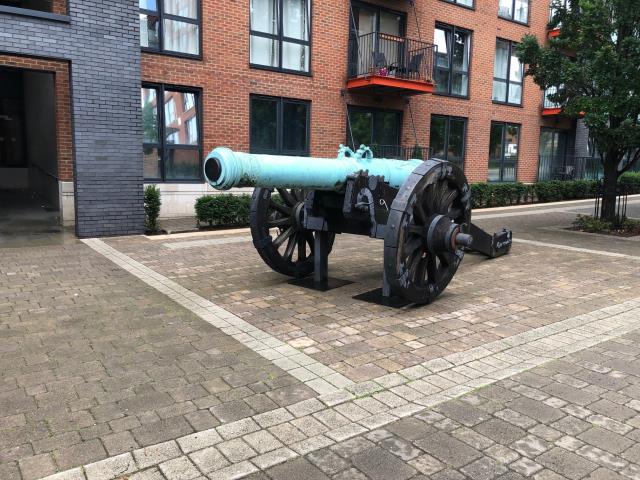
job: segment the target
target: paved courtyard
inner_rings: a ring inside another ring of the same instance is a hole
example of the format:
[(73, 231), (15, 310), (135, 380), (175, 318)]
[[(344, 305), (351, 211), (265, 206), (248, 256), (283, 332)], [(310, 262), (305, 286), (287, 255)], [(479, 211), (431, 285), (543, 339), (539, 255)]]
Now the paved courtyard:
[[(0, 249), (0, 479), (130, 480), (253, 479), (520, 479), (640, 479), (640, 241), (566, 231), (576, 213), (590, 213), (591, 202), (479, 211), (473, 218), (485, 229), (513, 228), (516, 241), (510, 255), (491, 260), (468, 254), (449, 288), (432, 305), (398, 310), (353, 300), (353, 296), (380, 286), (383, 242), (352, 236), (339, 236), (330, 259), (330, 274), (354, 282), (324, 294), (292, 286), (262, 263), (246, 230), (175, 236), (114, 238)], [(630, 198), (629, 214), (640, 218), (640, 197)]]

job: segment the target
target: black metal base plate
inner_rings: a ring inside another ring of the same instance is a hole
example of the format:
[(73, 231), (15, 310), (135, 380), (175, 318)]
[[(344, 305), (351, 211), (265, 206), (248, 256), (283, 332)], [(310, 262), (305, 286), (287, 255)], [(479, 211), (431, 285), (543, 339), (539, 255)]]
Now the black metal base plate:
[(287, 282), (292, 285), (324, 292), (344, 286), (354, 282), (342, 279), (332, 278), (328, 278), (327, 281), (322, 284), (316, 284), (312, 276), (302, 278), (289, 280), (291, 281)]
[(394, 296), (388, 297), (384, 297), (382, 294), (382, 288), (378, 288), (352, 297), (354, 299), (367, 302), (390, 307), (393, 308), (402, 308), (413, 303), (401, 297)]

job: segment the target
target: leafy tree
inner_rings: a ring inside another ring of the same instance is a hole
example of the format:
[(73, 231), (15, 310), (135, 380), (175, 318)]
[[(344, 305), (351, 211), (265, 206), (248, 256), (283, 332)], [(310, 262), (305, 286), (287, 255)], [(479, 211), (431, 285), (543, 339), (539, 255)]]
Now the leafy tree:
[(540, 44), (535, 36), (525, 35), (516, 52), (521, 61), (529, 66), (527, 72), (541, 88), (557, 87), (557, 93), (548, 96), (550, 100), (563, 105), (564, 113), (573, 117), (583, 116), (593, 141), (602, 159), (604, 174), (604, 191), (601, 214), (602, 218), (613, 220), (615, 216), (616, 186), (618, 177), (633, 166), (640, 156), (640, 11), (637, 0), (568, 0), (566, 6), (560, 0), (554, 0), (555, 13), (550, 23), (550, 28), (560, 28), (559, 36), (549, 40), (548, 47)]

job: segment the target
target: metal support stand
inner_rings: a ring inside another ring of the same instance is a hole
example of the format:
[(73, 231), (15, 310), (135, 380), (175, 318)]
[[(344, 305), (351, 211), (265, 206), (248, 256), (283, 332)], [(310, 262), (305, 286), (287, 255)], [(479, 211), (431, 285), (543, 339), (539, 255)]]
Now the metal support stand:
[(319, 291), (328, 291), (354, 282), (346, 280), (333, 278), (328, 277), (328, 251), (329, 247), (328, 232), (323, 230), (315, 231), (314, 240), (314, 268), (313, 277), (302, 278), (289, 281), (290, 284)]
[(313, 279), (315, 287), (319, 289), (326, 289), (328, 278), (328, 233), (325, 231), (316, 231), (314, 238), (314, 268)]
[(473, 238), (473, 242), (470, 248), (470, 250), (478, 252), (488, 257), (493, 258), (503, 255), (509, 252), (512, 244), (512, 232), (509, 230), (504, 230), (497, 233), (491, 234), (478, 227), (476, 224), (471, 223), (469, 231), (470, 234)]
[(385, 271), (383, 269), (383, 284), (382, 288), (378, 288), (368, 292), (354, 296), (351, 298), (358, 300), (394, 308), (401, 308), (411, 304), (411, 302), (405, 299), (392, 294), (390, 285), (387, 280)]

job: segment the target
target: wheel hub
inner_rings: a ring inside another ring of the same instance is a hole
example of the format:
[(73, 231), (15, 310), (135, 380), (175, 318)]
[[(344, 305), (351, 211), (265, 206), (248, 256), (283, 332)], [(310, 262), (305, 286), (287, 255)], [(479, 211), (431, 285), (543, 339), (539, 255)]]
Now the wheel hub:
[(462, 232), (462, 226), (454, 222), (448, 217), (444, 215), (433, 215), (428, 223), (426, 239), (427, 249), (430, 253), (435, 254), (442, 252), (449, 252), (453, 253), (461, 247), (470, 247), (474, 239), (471, 236)]

